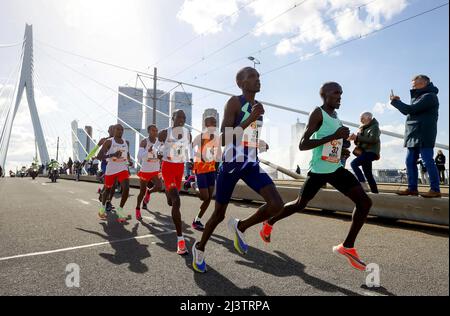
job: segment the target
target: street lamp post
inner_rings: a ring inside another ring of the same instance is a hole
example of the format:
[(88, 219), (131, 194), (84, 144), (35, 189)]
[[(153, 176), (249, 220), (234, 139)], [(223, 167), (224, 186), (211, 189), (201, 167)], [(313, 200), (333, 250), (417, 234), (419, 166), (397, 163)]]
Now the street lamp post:
[(261, 63), (259, 60), (252, 56), (248, 57), (248, 59), (254, 63), (254, 67), (256, 70), (256, 65), (260, 65)]

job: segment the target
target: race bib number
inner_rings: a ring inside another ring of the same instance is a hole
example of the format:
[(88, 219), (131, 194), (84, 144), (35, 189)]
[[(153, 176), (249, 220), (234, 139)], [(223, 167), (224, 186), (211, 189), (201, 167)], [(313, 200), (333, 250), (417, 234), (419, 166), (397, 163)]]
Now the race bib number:
[(147, 158), (147, 162), (151, 163), (158, 162), (159, 160), (156, 155), (153, 151), (149, 152), (148, 153)]
[(252, 148), (258, 148), (259, 144), (258, 139), (258, 137), (260, 129), (258, 122), (259, 121), (256, 121), (251, 124), (248, 128), (244, 130), (243, 137), (242, 145), (245, 147)]
[(115, 157), (112, 157), (112, 161), (118, 163), (125, 163), (127, 162), (127, 158), (125, 153), (125, 149), (119, 147), (115, 147), (114, 149), (113, 147), (113, 152), (115, 153), (119, 151), (121, 152), (121, 156), (119, 158)]
[(323, 146), (322, 156), (322, 160), (325, 161), (332, 163), (338, 163), (341, 161), (341, 157), (343, 145), (343, 140), (335, 140), (333, 141), (328, 143)]
[(182, 143), (176, 143), (172, 145), (169, 156), (168, 158), (171, 160), (184, 160), (185, 145)]

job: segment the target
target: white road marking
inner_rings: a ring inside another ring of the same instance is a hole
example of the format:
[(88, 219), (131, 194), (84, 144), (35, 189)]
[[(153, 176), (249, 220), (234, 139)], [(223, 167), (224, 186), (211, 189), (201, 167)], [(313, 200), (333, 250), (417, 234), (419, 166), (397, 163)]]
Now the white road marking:
[(76, 193), (72, 191), (68, 191), (69, 194), (74, 194)]
[(47, 186), (47, 183), (40, 183), (44, 186)]
[(85, 205), (90, 205), (90, 202), (85, 201), (80, 199), (77, 199), (75, 200)]
[(0, 262), (10, 260), (31, 257), (46, 255), (71, 251), (83, 249), (92, 248), (108, 245), (136, 240), (146, 239), (161, 236), (171, 234), (173, 234), (173, 231), (166, 231), (160, 234), (153, 234), (118, 240), (107, 242), (98, 243), (87, 245), (74, 247), (66, 248), (55, 250), (39, 252), (32, 253), (13, 256), (8, 257), (0, 258)]

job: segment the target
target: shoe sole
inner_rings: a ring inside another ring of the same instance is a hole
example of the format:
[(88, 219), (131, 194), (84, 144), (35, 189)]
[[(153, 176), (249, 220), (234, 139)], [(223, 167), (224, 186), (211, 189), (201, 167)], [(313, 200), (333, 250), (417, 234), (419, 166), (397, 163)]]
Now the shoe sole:
[(263, 231), (260, 231), (260, 236), (263, 241), (264, 242), (268, 244), (272, 243), (271, 242), (271, 238), (269, 236), (268, 238), (264, 235)]
[(359, 264), (355, 263), (354, 265), (354, 260), (349, 254), (345, 253), (341, 253), (337, 248), (333, 248), (333, 253), (337, 255), (342, 258), (343, 257), (345, 258), (352, 268), (353, 268), (359, 271), (365, 272), (366, 271), (366, 267), (359, 266)]
[(196, 262), (195, 263), (196, 257), (195, 252), (195, 248), (197, 243), (195, 243), (192, 249), (193, 257), (193, 261), (192, 265), (195, 272), (203, 274), (207, 272), (207, 268), (205, 266), (205, 270), (202, 270), (198, 268)]

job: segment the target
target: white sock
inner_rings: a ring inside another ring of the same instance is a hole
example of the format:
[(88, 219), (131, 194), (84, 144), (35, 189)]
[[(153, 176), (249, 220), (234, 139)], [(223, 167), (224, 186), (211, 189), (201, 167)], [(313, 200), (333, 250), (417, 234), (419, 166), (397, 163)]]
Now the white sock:
[(181, 236), (177, 236), (178, 242), (183, 241), (184, 241), (184, 236), (179, 237)]
[(201, 218), (197, 216), (196, 215), (195, 222), (201, 222)]

